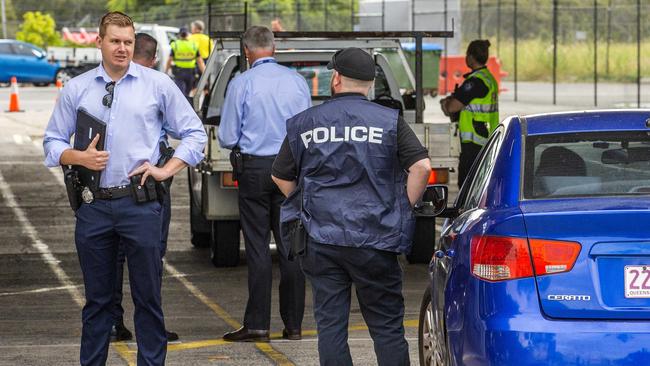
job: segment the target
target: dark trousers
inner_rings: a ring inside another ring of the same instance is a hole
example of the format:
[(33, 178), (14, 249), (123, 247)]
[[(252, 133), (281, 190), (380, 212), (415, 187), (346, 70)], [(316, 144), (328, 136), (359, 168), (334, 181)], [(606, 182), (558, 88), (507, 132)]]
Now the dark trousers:
[(315, 318), (318, 332), (318, 345), (320, 364), (324, 366), (334, 366), (353, 365), (348, 344), (348, 323), (351, 299), (351, 285), (354, 284), (362, 315), (368, 327), (373, 341), (378, 364), (388, 366), (410, 365), (408, 346), (404, 336), (403, 318), (404, 314), (404, 303), (402, 293), (402, 272), (395, 253), (371, 249), (345, 247), (315, 243), (310, 240), (306, 256), (301, 258), (301, 265), (312, 286)]
[(244, 168), (239, 180), (239, 206), (241, 225), (244, 236), (248, 271), (248, 287), (249, 295), (244, 318), (244, 327), (256, 330), (268, 330), (270, 326), (272, 279), (272, 263), (269, 245), (271, 229), (278, 245), (281, 277), (279, 286), (280, 298), (280, 311), (285, 327), (292, 330), (300, 330), (303, 318), (305, 295), (305, 279), (298, 262), (287, 261), (283, 246), (279, 244), (281, 239), (279, 227), (280, 206), (285, 198), (271, 179), (271, 168), (275, 157), (262, 157), (256, 158), (246, 157), (244, 161)]
[(83, 204), (76, 212), (77, 221), (75, 235), (76, 246), (83, 275), (86, 301), (82, 312), (81, 365), (102, 365), (106, 363), (111, 328), (113, 324), (114, 292), (116, 284), (117, 255), (119, 243), (123, 243), (129, 268), (129, 277), (135, 309), (134, 315), (138, 349), (137, 361), (139, 365), (163, 365), (165, 361), (167, 343), (161, 301), (161, 276), (162, 270), (161, 243), (161, 204), (155, 201), (137, 205), (130, 196), (113, 200), (96, 200), (89, 204)]
[(478, 156), (482, 148), (482, 146), (472, 143), (461, 143), (461, 152), (459, 157), (458, 176), (458, 187), (460, 188), (465, 180), (474, 162)]
[[(115, 290), (114, 293), (114, 306), (113, 310), (114, 324), (119, 324), (123, 323), (124, 309), (122, 305), (123, 295), (123, 279), (124, 265), (126, 258), (125, 245), (121, 242), (118, 247)], [(168, 235), (171, 216), (171, 198), (169, 193), (164, 196), (161, 210), (162, 220), (161, 247), (161, 255), (163, 258), (166, 252)]]
[(194, 85), (194, 68), (185, 68), (173, 67), (174, 81), (183, 94), (184, 96), (188, 97)]

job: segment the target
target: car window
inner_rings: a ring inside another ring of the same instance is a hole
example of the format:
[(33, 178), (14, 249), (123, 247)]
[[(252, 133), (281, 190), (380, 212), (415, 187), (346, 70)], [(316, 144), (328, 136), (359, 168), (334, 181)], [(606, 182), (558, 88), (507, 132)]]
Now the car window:
[(470, 209), (479, 207), (484, 192), (493, 169), (502, 137), (501, 131), (497, 130), (492, 135), (488, 144), (485, 148), (473, 175), (468, 178), (471, 183), (467, 192), (466, 198), (462, 206), (465, 209)]
[(644, 132), (604, 133), (581, 133), (529, 136), (526, 140), (524, 186), (524, 198), (584, 197), (589, 196), (650, 194), (650, 135)]
[(29, 46), (21, 43), (15, 43), (13, 44), (14, 52), (17, 54), (23, 56), (32, 56), (30, 57), (40, 56), (41, 54), (40, 52)]
[(13, 54), (13, 51), (9, 43), (0, 43), (0, 54)]
[(333, 70), (327, 70), (327, 62), (310, 62), (312, 61), (306, 62), (301, 61), (299, 62), (282, 62), (281, 64), (294, 70), (304, 77), (307, 83), (313, 99), (317, 100), (320, 99), (328, 99), (331, 95), (330, 83)]
[(166, 34), (169, 41), (169, 43), (178, 39), (177, 33), (168, 31), (167, 30)]
[(374, 85), (374, 94), (375, 98), (386, 96), (391, 96), (391, 93), (387, 78), (382, 68), (378, 64), (376, 67), (376, 73)]

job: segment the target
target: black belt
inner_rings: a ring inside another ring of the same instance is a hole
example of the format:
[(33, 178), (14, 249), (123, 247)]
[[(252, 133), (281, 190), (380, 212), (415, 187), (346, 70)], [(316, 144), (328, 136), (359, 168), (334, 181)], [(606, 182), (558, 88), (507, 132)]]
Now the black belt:
[(276, 155), (266, 156), (260, 156), (247, 154), (241, 153), (243, 160), (274, 160), (276, 157)]
[(123, 186), (120, 186), (104, 188), (99, 188), (99, 190), (93, 193), (95, 199), (99, 199), (106, 200), (116, 199), (132, 195), (131, 194), (131, 188), (128, 184)]

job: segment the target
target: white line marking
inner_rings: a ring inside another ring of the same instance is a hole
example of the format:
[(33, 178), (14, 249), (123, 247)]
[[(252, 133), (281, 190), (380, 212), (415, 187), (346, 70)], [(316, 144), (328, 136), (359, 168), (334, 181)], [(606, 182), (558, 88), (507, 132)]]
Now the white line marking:
[(67, 288), (68, 292), (79, 307), (83, 307), (85, 303), (84, 297), (70, 278), (59, 264), (59, 262), (50, 250), (48, 246), (39, 238), (38, 233), (34, 226), (32, 225), (23, 209), (18, 205), (14, 195), (0, 171), (0, 192), (4, 197), (7, 204), (11, 208), (21, 225), (25, 234), (31, 239), (33, 247), (41, 254), (41, 258), (47, 263), (62, 285)]
[(11, 296), (27, 294), (40, 293), (55, 291), (63, 290), (67, 290), (73, 287), (80, 287), (83, 285), (77, 285), (75, 286), (63, 286), (55, 287), (43, 288), (21, 291), (0, 293), (0, 297), (5, 296)]

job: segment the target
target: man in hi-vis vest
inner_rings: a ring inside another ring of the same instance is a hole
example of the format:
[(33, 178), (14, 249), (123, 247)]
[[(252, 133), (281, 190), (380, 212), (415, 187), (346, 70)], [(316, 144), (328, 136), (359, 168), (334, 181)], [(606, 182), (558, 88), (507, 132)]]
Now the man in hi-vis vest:
[(487, 141), (489, 135), (497, 126), (499, 122), (498, 101), (498, 83), (486, 66), (489, 54), (490, 41), (486, 40), (473, 40), (468, 47), (466, 57), (467, 66), (473, 70), (464, 76), (465, 80), (461, 86), (454, 91), (452, 95), (440, 101), (442, 110), (447, 116), (460, 112), (459, 123), (459, 128), (461, 143), (461, 151), (458, 170), (458, 186), (461, 187), (474, 161)]
[(175, 82), (186, 97), (189, 97), (194, 83), (194, 71), (197, 65), (202, 74), (206, 66), (199, 54), (199, 48), (197, 44), (188, 38), (189, 34), (187, 27), (181, 27), (179, 33), (179, 39), (171, 42), (171, 57), (168, 59), (165, 71), (168, 73), (173, 64), (173, 73)]

